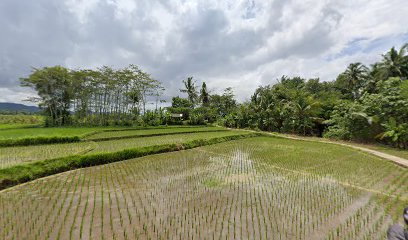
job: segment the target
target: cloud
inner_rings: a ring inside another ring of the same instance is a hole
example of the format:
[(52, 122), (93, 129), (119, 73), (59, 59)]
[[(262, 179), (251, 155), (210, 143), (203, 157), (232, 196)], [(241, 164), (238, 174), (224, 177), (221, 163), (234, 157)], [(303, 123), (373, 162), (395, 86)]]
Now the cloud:
[(19, 77), (28, 76), (32, 67), (61, 65), (73, 68), (93, 68), (104, 65), (123, 67), (131, 63), (138, 65), (164, 84), (167, 90), (165, 94), (168, 100), (170, 96), (180, 94), (181, 80), (193, 75), (198, 81), (205, 81), (214, 92), (221, 92), (224, 87), (232, 86), (240, 100), (248, 99), (257, 86), (274, 83), (281, 75), (299, 75), (307, 77), (319, 77), (323, 80), (332, 81), (350, 62), (357, 61), (369, 64), (379, 60), (382, 53), (392, 46), (399, 46), (408, 40), (408, 26), (404, 24), (408, 7), (404, 0), (366, 0), (346, 1), (324, 0), (240, 0), (236, 1), (202, 0), (189, 1), (177, 0), (68, 0), (62, 1), (42, 0), (24, 2), (11, 0), (1, 0), (0, 5), (0, 30), (2, 34), (0, 41), (0, 101), (11, 101), (20, 102), (33, 92), (19, 87)]

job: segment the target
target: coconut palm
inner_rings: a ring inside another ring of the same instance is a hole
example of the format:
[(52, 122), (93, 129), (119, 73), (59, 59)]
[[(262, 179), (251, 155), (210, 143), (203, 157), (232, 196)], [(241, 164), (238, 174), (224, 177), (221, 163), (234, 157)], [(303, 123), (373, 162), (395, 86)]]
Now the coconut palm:
[(359, 98), (360, 92), (361, 87), (363, 86), (366, 79), (367, 79), (368, 73), (368, 68), (364, 65), (358, 62), (356, 63), (352, 63), (347, 67), (346, 71), (342, 74), (346, 81), (349, 89), (350, 89), (355, 99)]
[(385, 80), (386, 79), (390, 77), (400, 77), (404, 79), (408, 78), (408, 44), (406, 44), (401, 47), (399, 51), (394, 48), (396, 47), (392, 47), (387, 53), (383, 55), (383, 59), (381, 63), (380, 64), (382, 76)]

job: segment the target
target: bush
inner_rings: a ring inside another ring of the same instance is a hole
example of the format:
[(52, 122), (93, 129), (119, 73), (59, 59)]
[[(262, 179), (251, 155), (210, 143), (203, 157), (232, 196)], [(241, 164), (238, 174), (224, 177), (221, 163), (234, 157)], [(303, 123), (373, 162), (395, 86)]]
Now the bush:
[(350, 132), (345, 129), (340, 128), (336, 127), (329, 127), (328, 129), (323, 135), (324, 138), (331, 138), (339, 140), (350, 140), (351, 138)]

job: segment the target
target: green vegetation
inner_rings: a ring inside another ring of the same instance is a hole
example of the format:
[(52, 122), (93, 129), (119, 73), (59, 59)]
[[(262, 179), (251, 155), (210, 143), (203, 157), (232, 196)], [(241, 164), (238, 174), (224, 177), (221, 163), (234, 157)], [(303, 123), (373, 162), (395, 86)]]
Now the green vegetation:
[(56, 158), (68, 156), (73, 155), (77, 155), (84, 154), (94, 149), (96, 143), (92, 142), (79, 142), (75, 143), (55, 144), (50, 144), (30, 146), (3, 147), (0, 148), (0, 169), (19, 164), (32, 161), (39, 160)]
[(0, 140), (8, 140), (12, 139), (12, 140), (29, 138), (44, 137), (67, 137), (82, 136), (93, 133), (99, 131), (111, 129), (112, 128), (94, 127), (87, 127), (89, 128), (83, 127), (62, 127), (60, 128), (42, 128), (16, 129), (2, 130), (0, 136)]
[(0, 147), (17, 146), (38, 145), (44, 144), (61, 143), (67, 143), (78, 142), (82, 139), (78, 136), (65, 137), (59, 136), (44, 137), (38, 136), (40, 137), (28, 138), (12, 139), (0, 140)]
[[(369, 66), (359, 62), (351, 63), (334, 79), (306, 79), (299, 76), (282, 76), (274, 84), (258, 87), (247, 102), (238, 103), (231, 86), (215, 94), (212, 90), (221, 86), (207, 86), (206, 82), (198, 82), (191, 76), (181, 81), (180, 95), (165, 96), (171, 103), (166, 104), (162, 83), (134, 64), (119, 69), (105, 66), (94, 69), (70, 69), (60, 66), (36, 68), (27, 76), (20, 79), (22, 87), (30, 87), (37, 95), (29, 100), (38, 103), (39, 108), (4, 102), (7, 110), (0, 112), (0, 239), (274, 239), (385, 239), (388, 226), (400, 221), (401, 209), (408, 205), (408, 174), (405, 161), (345, 144), (331, 144), (321, 138), (358, 142), (362, 146), (408, 159), (408, 43), (398, 49), (392, 48), (382, 56), (380, 61)], [(285, 134), (301, 135), (305, 138), (320, 138), (319, 141), (301, 141), (279, 137)], [(268, 134), (253, 131), (233, 130), (228, 128), (245, 129), (275, 132)], [(12, 109), (28, 109), (26, 113)]]
[(7, 129), (1, 130), (0, 139), (0, 147), (19, 146), (38, 145), (43, 144), (62, 143), (66, 143), (79, 142), (83, 138), (89, 135), (101, 131), (110, 130), (107, 128), (82, 128), (67, 127), (63, 128), (25, 128)]
[(277, 84), (258, 88), (248, 102), (240, 105), (223, 119), (225, 125), (230, 127), (247, 128), (254, 128), (263, 130), (305, 135), (324, 136), (330, 138), (368, 142), (378, 141), (399, 148), (408, 148), (408, 81), (408, 56), (407, 52), (408, 43), (398, 51), (393, 48), (383, 56), (382, 61), (374, 64), (369, 68), (360, 63), (353, 63), (332, 82), (321, 82), (317, 79), (311, 79), (307, 80), (300, 77), (282, 77)]
[[(0, 169), (0, 189), (46, 176), (62, 172), (78, 168), (99, 165), (147, 155), (193, 148), (201, 146), (209, 145), (232, 140), (257, 136), (257, 134), (252, 134), (246, 133), (240, 134), (234, 131), (228, 134), (218, 133), (207, 133), (206, 138), (203, 136), (196, 136), (202, 133), (199, 133), (184, 137), (185, 141), (181, 141), (182, 138), (177, 139), (171, 138), (166, 141), (162, 141), (160, 146), (157, 140), (149, 142), (139, 141), (139, 145), (123, 142), (116, 141), (105, 144), (108, 142), (103, 142), (105, 145), (90, 154), (82, 155), (74, 155), (66, 157), (42, 160), (34, 161), (23, 164), (19, 164)], [(111, 149), (105, 149), (110, 145)]]
[(44, 119), (42, 116), (36, 115), (0, 115), (0, 124), (34, 124), (39, 125), (43, 124)]
[(217, 127), (182, 127), (184, 128), (176, 127), (169, 127), (165, 128), (141, 129), (136, 130), (116, 131), (104, 131), (99, 133), (93, 134), (85, 138), (88, 140), (98, 140), (115, 139), (126, 138), (139, 137), (155, 135), (175, 134), (182, 133), (204, 132), (215, 131), (225, 131), (225, 128)]
[(10, 129), (25, 128), (34, 127), (38, 127), (38, 125), (36, 124), (0, 124), (0, 130)]
[[(76, 125), (83, 126), (152, 126), (172, 124), (180, 124), (201, 125), (209, 123), (216, 123), (229, 127), (258, 129), (262, 130), (364, 142), (378, 142), (398, 148), (408, 148), (408, 77), (408, 43), (397, 50), (393, 47), (383, 57), (381, 61), (368, 67), (361, 63), (352, 63), (332, 82), (322, 81), (318, 78), (309, 80), (299, 77), (281, 77), (276, 84), (259, 87), (251, 97), (250, 101), (238, 104), (231, 88), (226, 88), (222, 94), (210, 94), (204, 81), (200, 86), (191, 76), (182, 81), (183, 87), (180, 91), (185, 97), (176, 96), (172, 98), (171, 106), (164, 108), (160, 107), (163, 88), (160, 83), (134, 65), (116, 70), (105, 66), (94, 70), (71, 70), (58, 66), (35, 69), (31, 75), (22, 79), (22, 85), (30, 87), (37, 91), (41, 101), (40, 105), (46, 113), (46, 126)], [(155, 103), (155, 110), (145, 108), (148, 102)]]
[[(403, 207), (408, 203), (408, 172), (395, 164), (359, 151), (340, 146), (322, 143), (299, 141), (270, 137), (255, 137), (182, 151), (154, 155), (72, 171), (35, 181), (0, 192), (0, 204), (2, 212), (0, 219), (0, 238), (21, 239), (29, 238), (38, 239), (79, 239), (83, 238), (98, 239), (102, 236), (107, 239), (275, 239), (385, 239), (387, 227), (399, 218)], [(52, 172), (55, 166), (69, 168), (73, 166), (91, 165), (114, 161), (119, 158), (177, 148), (177, 144), (166, 147), (151, 147), (105, 155), (101, 158), (96, 155), (87, 156), (64, 165), (67, 161), (51, 163), (46, 161), (29, 165), (33, 176), (40, 174), (34, 170), (44, 168)], [(15, 177), (21, 177), (20, 172), (28, 169), (15, 167)]]
[(222, 183), (221, 181), (215, 178), (210, 178), (206, 180), (205, 180), (203, 184), (207, 187), (211, 188), (213, 187), (217, 187), (221, 185)]
[(104, 153), (120, 151), (127, 149), (175, 143), (180, 143), (202, 139), (209, 139), (217, 137), (225, 137), (237, 135), (246, 134), (246, 132), (236, 131), (219, 131), (215, 132), (199, 132), (186, 134), (182, 132), (179, 134), (147, 137), (141, 138), (134, 138), (113, 140), (96, 142), (90, 141), (86, 141), (73, 143), (57, 144), (52, 144), (36, 146), (28, 146), (6, 147), (0, 148), (0, 168), (3, 168), (26, 162), (55, 158), (65, 157), (72, 155), (81, 155), (99, 153), (105, 152)]
[[(81, 125), (96, 125), (100, 126), (113, 125), (123, 125), (132, 126), (134, 121), (143, 120), (137, 118), (140, 112), (147, 113), (146, 106), (148, 101), (148, 97), (156, 97), (156, 106), (160, 100), (160, 96), (163, 89), (158, 81), (151, 78), (150, 75), (142, 71), (136, 65), (130, 65), (123, 69), (115, 70), (109, 67), (105, 66), (95, 70), (70, 70), (61, 66), (47, 67), (40, 69), (35, 69), (30, 76), (21, 79), (22, 86), (30, 87), (37, 91), (41, 105), (47, 117), (46, 120), (46, 126), (61, 126), (70, 124)], [(145, 122), (150, 125), (160, 125), (153, 122)], [(71, 116), (70, 110), (74, 110), (74, 114)]]
[(160, 127), (136, 127), (132, 128), (114, 127), (107, 127), (78, 128), (73, 127), (45, 128), (35, 128), (25, 129), (21, 128), (17, 129), (5, 129), (1, 131), (2, 135), (0, 137), (0, 147), (36, 145), (58, 143), (69, 143), (83, 141), (102, 141), (114, 139), (132, 138), (137, 137), (167, 135), (181, 133), (207, 132), (216, 131), (225, 131), (225, 128), (215, 127), (208, 127), (172, 126), (164, 126)]
[(403, 158), (408, 159), (408, 150), (404, 149), (399, 149), (384, 145), (372, 144), (361, 144), (360, 146), (375, 150)]
[(209, 139), (215, 137), (233, 136), (239, 134), (248, 134), (247, 132), (235, 131), (218, 131), (216, 132), (202, 132), (183, 134), (179, 134), (159, 136), (148, 137), (113, 140), (97, 142), (95, 149), (89, 152), (91, 153), (108, 152), (112, 152), (135, 147), (139, 147), (155, 145), (159, 145), (171, 143), (180, 143), (188, 141), (198, 140), (203, 139)]
[(0, 130), (7, 129), (19, 128), (30, 127), (35, 127), (40, 126), (44, 123), (44, 119), (42, 116), (36, 115), (1, 115), (0, 113)]

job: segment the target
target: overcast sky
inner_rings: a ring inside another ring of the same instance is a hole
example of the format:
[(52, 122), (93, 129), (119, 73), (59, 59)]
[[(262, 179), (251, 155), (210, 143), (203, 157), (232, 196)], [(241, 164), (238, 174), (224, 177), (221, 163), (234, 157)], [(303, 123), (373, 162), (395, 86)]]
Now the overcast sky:
[(71, 68), (94, 68), (104, 65), (120, 68), (135, 63), (166, 86), (166, 96), (177, 95), (183, 79), (192, 75), (198, 82), (205, 81), (212, 92), (221, 92), (224, 87), (232, 86), (240, 101), (248, 99), (257, 86), (271, 84), (282, 75), (294, 76), (299, 75), (307, 78), (318, 77), (324, 81), (331, 81), (351, 62), (357, 61), (369, 64), (379, 60), (383, 52), (393, 46), (399, 47), (408, 40), (408, 0), (226, 0), (48, 0), (0, 0), (0, 101), (20, 102), (33, 93), (19, 86), (19, 77), (26, 77), (33, 67), (61, 65)]

